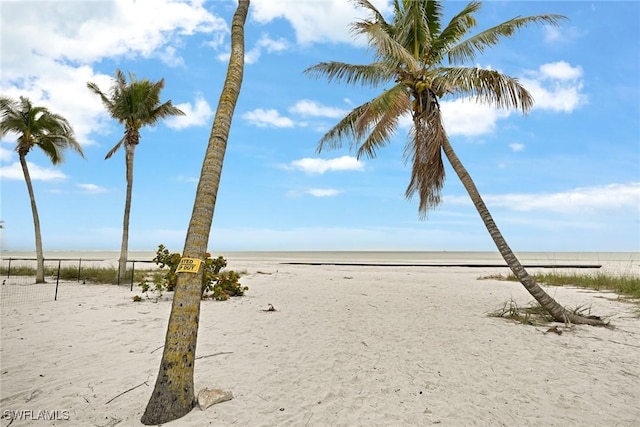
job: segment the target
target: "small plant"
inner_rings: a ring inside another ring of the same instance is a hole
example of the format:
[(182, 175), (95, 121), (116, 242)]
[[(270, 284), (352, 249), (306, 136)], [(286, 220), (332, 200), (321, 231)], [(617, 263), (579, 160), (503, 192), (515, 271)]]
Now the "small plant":
[(503, 306), (488, 314), (489, 317), (497, 317), (509, 319), (522, 324), (538, 326), (546, 324), (554, 320), (549, 313), (540, 305), (536, 303), (532, 303), (527, 307), (521, 307), (512, 299), (503, 304)]
[[(222, 271), (227, 265), (227, 261), (221, 256), (214, 259), (209, 253), (206, 253), (206, 257), (201, 268), (204, 268), (201, 289), (201, 299), (227, 300), (231, 296), (242, 296), (249, 288), (239, 283), (240, 274), (234, 271)], [(160, 268), (164, 272), (158, 275), (154, 275), (153, 281), (143, 280), (139, 285), (146, 294), (149, 290), (153, 290), (161, 296), (163, 291), (173, 291), (177, 283), (178, 274), (176, 272), (181, 259), (181, 255), (177, 253), (171, 253), (164, 245), (160, 244), (153, 260)]]
[(148, 292), (150, 290), (156, 292), (158, 298), (162, 297), (163, 291), (167, 290), (166, 288), (165, 280), (159, 277), (154, 275), (153, 281), (144, 280), (138, 284), (141, 288), (142, 292), (144, 292), (147, 297), (149, 297)]
[(142, 298), (138, 295), (134, 295), (132, 298), (132, 299), (134, 302), (138, 302), (142, 301)]

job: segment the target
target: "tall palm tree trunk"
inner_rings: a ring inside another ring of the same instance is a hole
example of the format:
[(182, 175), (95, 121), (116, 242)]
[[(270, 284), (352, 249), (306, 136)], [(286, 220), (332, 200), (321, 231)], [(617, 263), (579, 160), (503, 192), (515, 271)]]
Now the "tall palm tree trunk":
[(484, 224), (503, 258), (513, 273), (526, 289), (551, 316), (558, 322), (570, 322), (576, 324), (585, 324), (604, 327), (605, 323), (601, 319), (581, 316), (568, 311), (547, 294), (529, 274), (519, 261), (507, 243), (499, 230), (467, 170), (457, 156), (446, 137), (442, 145), (443, 150), (454, 170), (464, 186), (473, 202)]
[(30, 200), (34, 224), (36, 253), (37, 264), (36, 273), (36, 283), (44, 283), (44, 261), (43, 250), (39, 217), (36, 205), (34, 193), (30, 176), (25, 156), (21, 155), (19, 157), (27, 188)]
[(122, 237), (118, 273), (118, 285), (125, 278), (128, 255), (128, 239), (132, 195), (133, 179), (133, 165), (135, 149), (135, 144), (131, 144), (125, 141), (126, 182), (127, 180), (123, 225)]
[[(159, 372), (152, 395), (141, 420), (144, 425), (153, 425), (168, 422), (182, 417), (192, 409), (195, 403), (194, 380), (194, 369), (200, 306), (203, 269), (199, 268), (197, 273), (179, 272), (166, 337), (164, 350)], [(231, 53), (227, 73), (214, 120), (202, 168), (184, 248), (183, 257), (204, 261), (210, 232), (230, 126), (242, 83), (244, 63), (244, 26), (249, 6), (249, 0), (239, 0), (238, 8), (233, 16), (231, 38)]]

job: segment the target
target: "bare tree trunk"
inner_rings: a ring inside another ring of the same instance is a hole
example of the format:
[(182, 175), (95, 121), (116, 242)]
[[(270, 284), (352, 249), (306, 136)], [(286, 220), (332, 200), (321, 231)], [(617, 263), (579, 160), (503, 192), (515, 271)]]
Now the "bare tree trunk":
[(37, 263), (36, 274), (36, 283), (45, 283), (44, 274), (44, 260), (39, 217), (36, 205), (34, 192), (33, 190), (32, 183), (25, 156), (19, 155), (20, 162), (29, 194), (33, 218), (34, 223), (36, 254)]
[(126, 140), (124, 144), (125, 152), (126, 174), (126, 180), (127, 184), (126, 189), (126, 195), (124, 212), (122, 238), (120, 256), (118, 266), (118, 284), (120, 284), (124, 279), (126, 275), (126, 268), (128, 256), (128, 240), (130, 216), (132, 198), (133, 176), (133, 164), (136, 144), (129, 144)]
[[(203, 269), (199, 268), (197, 273), (179, 272), (178, 276), (159, 373), (152, 395), (141, 420), (144, 425), (153, 425), (168, 422), (179, 418), (190, 412), (195, 402), (194, 379), (194, 369), (201, 296), (201, 289)], [(244, 65), (244, 26), (249, 6), (249, 0), (240, 0), (232, 21), (231, 44), (231, 53), (227, 73), (219, 102), (202, 168), (184, 248), (183, 259), (204, 260), (208, 242), (231, 122), (241, 87)]]
[(568, 311), (547, 294), (529, 274), (519, 261), (509, 246), (499, 230), (467, 170), (460, 161), (447, 138), (444, 138), (443, 149), (450, 163), (467, 191), (500, 253), (513, 273), (526, 289), (557, 322), (570, 322), (576, 324), (585, 324), (597, 326), (605, 326), (605, 322), (599, 318), (581, 316)]

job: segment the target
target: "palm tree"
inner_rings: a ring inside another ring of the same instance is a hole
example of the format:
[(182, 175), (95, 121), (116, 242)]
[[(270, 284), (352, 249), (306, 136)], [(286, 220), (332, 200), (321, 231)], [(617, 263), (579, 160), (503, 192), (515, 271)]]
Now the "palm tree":
[[(194, 272), (179, 272), (160, 367), (153, 392), (141, 420), (144, 425), (153, 425), (168, 422), (182, 417), (192, 409), (195, 403), (194, 382), (194, 368), (201, 295), (201, 284), (203, 269), (199, 268)], [(232, 20), (231, 41), (231, 52), (225, 81), (212, 127), (197, 189), (192, 214), (187, 233), (182, 260), (192, 260), (196, 263), (205, 259), (208, 242), (231, 122), (241, 87), (244, 65), (244, 25), (250, 4), (250, 0), (239, 0), (237, 8)]]
[(443, 27), (441, 2), (430, 0), (394, 0), (394, 17), (389, 21), (367, 0), (351, 0), (371, 14), (368, 18), (352, 24), (353, 34), (366, 36), (375, 53), (375, 62), (363, 66), (337, 62), (320, 63), (304, 71), (311, 76), (375, 87), (391, 83), (381, 94), (351, 111), (321, 138), (317, 149), (340, 147), (345, 139), (357, 148), (357, 156), (375, 157), (378, 149), (390, 142), (401, 118), (409, 113), (413, 123), (404, 154), (412, 164), (412, 173), (406, 192), (408, 198), (417, 193), (419, 197), (419, 212), (424, 219), (428, 211), (440, 203), (445, 174), (442, 156), (443, 152), (465, 187), (499, 251), (513, 272), (527, 290), (557, 321), (599, 325), (605, 324), (601, 319), (576, 315), (568, 311), (547, 294), (527, 272), (518, 260), (498, 229), (470, 176), (453, 150), (443, 125), (439, 101), (446, 96), (465, 97), (500, 108), (516, 108), (527, 114), (533, 104), (533, 97), (516, 79), (496, 71), (463, 65), (475, 60), (476, 56), (527, 25), (537, 23), (556, 25), (566, 17), (558, 15), (540, 15), (514, 18), (473, 35), (468, 34), (477, 25), (473, 14), (481, 8), (481, 2), (472, 1)]
[(164, 87), (164, 78), (154, 83), (146, 79), (137, 80), (135, 75), (129, 71), (129, 83), (127, 83), (124, 73), (118, 69), (115, 74), (115, 80), (108, 95), (102, 92), (95, 83), (87, 82), (87, 87), (99, 96), (110, 115), (125, 127), (124, 135), (104, 158), (108, 159), (123, 146), (125, 151), (126, 175), (127, 184), (123, 224), (123, 229), (118, 274), (118, 282), (125, 276), (128, 251), (129, 222), (133, 181), (133, 166), (135, 149), (140, 140), (140, 129), (144, 126), (154, 126), (162, 119), (172, 116), (185, 115), (181, 110), (172, 105), (171, 100), (161, 103), (159, 94)]
[(18, 154), (30, 199), (35, 231), (36, 257), (37, 258), (36, 283), (44, 283), (44, 258), (39, 217), (26, 157), (33, 147), (39, 147), (55, 166), (64, 161), (63, 152), (69, 147), (84, 157), (83, 149), (75, 139), (73, 129), (65, 118), (48, 110), (44, 107), (32, 105), (31, 101), (25, 97), (20, 97), (19, 101), (0, 95), (0, 137), (4, 137), (8, 133), (14, 133), (18, 135), (17, 144), (15, 149)]

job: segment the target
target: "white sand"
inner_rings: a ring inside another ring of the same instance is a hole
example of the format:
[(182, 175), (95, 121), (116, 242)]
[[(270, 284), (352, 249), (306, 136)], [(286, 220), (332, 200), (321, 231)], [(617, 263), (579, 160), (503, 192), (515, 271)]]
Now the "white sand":
[[(379, 426), (640, 426), (640, 320), (637, 305), (612, 300), (616, 295), (555, 287), (549, 290), (565, 306), (591, 305), (593, 314), (610, 316), (615, 329), (578, 326), (561, 334), (544, 333), (548, 327), (530, 327), (486, 316), (511, 298), (525, 306), (532, 300), (519, 283), (476, 279), (482, 275), (507, 272), (505, 268), (296, 266), (253, 261), (229, 267), (248, 271), (241, 281), (250, 288), (246, 296), (225, 302), (202, 302), (195, 380), (196, 389), (217, 387), (233, 391), (234, 399), (202, 411), (197, 409), (167, 426)], [(141, 292), (135, 288), (67, 283), (60, 286), (58, 301), (16, 303), (2, 306), (0, 411), (58, 411), (61, 421), (1, 420), (0, 426), (137, 426), (150, 396), (159, 365), (170, 308), (170, 300), (133, 302), (130, 297)], [(277, 312), (263, 312), (272, 303)]]

